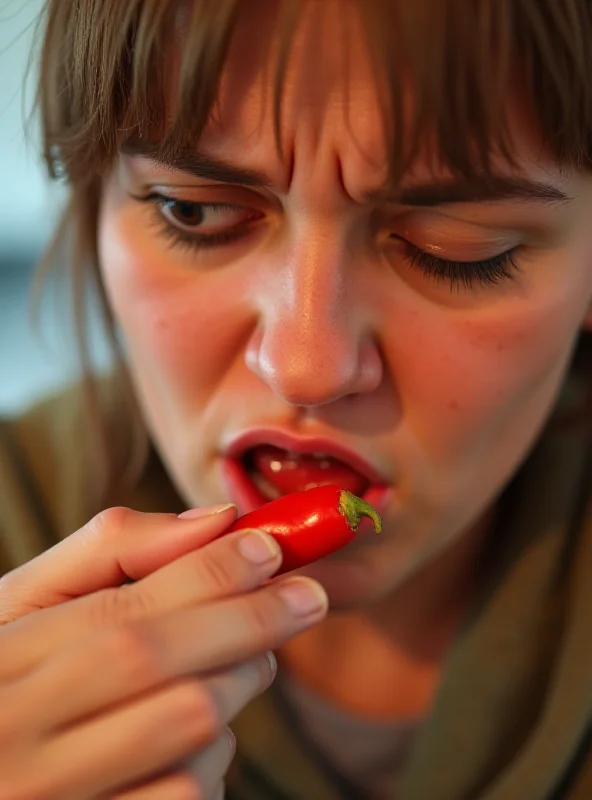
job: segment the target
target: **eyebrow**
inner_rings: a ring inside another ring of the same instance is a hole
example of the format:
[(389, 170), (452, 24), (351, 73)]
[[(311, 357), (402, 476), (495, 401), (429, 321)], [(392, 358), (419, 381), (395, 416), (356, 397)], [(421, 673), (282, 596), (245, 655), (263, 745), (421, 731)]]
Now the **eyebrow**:
[[(433, 181), (402, 188), (396, 191), (382, 189), (366, 192), (363, 197), (367, 203), (391, 203), (401, 205), (421, 207), (433, 207), (451, 204), (496, 202), (505, 201), (522, 201), (551, 204), (563, 204), (572, 201), (571, 197), (554, 185), (519, 177), (495, 175), (474, 181), (450, 180)], [(134, 138), (126, 141), (121, 145), (121, 152), (127, 155), (144, 157), (166, 168), (192, 175), (196, 177), (221, 183), (237, 184), (256, 188), (273, 189), (273, 182), (264, 172), (238, 166), (221, 159), (195, 150), (183, 151), (170, 155), (164, 152), (158, 143)]]
[(164, 167), (196, 176), (196, 177), (223, 183), (240, 184), (253, 187), (270, 189), (273, 182), (262, 172), (255, 170), (236, 166), (218, 158), (193, 150), (180, 152), (170, 156), (164, 153), (158, 144), (136, 139), (131, 139), (121, 144), (121, 152), (127, 155), (144, 157)]
[(405, 205), (421, 207), (432, 207), (450, 204), (498, 202), (503, 201), (521, 201), (556, 204), (568, 203), (573, 199), (554, 185), (523, 178), (500, 175), (495, 175), (473, 181), (454, 180), (454, 179), (425, 183), (403, 188), (396, 192), (372, 191), (365, 194), (365, 199), (370, 202), (389, 202)]

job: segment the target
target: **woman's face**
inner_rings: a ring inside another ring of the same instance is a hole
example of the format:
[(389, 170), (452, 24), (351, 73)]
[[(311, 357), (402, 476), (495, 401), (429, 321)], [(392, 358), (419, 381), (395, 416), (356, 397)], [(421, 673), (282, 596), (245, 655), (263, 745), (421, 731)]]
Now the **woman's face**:
[[(500, 162), (500, 191), (494, 196), (475, 187), (471, 198), (449, 182), (450, 176), (421, 165), (404, 180), (400, 199), (385, 192), (387, 154), (379, 98), (361, 39), (333, 36), (338, 5), (328, 2), (323, 20), (305, 18), (286, 79), (282, 158), (275, 148), (271, 80), (256, 44), (262, 21), (247, 19), (226, 69), (214, 122), (177, 167), (156, 162), (139, 145), (122, 154), (105, 188), (100, 221), (100, 257), (106, 290), (126, 342), (130, 368), (149, 429), (181, 494), (190, 505), (234, 500), (243, 512), (276, 493), (327, 479), (347, 484), (375, 502), (384, 516), (385, 535), (364, 537), (340, 553), (308, 570), (328, 586), (335, 605), (347, 606), (383, 597), (459, 539), (483, 514), (530, 447), (555, 398), (592, 297), (592, 185), (580, 176), (560, 173), (523, 122), (516, 121), (515, 140), (521, 166), (513, 172)], [(319, 36), (328, 32), (319, 58)]]

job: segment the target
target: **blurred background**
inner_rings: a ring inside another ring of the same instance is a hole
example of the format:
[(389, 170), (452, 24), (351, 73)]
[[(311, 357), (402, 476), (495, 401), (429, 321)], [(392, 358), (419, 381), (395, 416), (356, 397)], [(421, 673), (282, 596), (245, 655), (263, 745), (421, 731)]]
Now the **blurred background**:
[[(75, 377), (73, 352), (62, 326), (68, 312), (66, 288), (58, 281), (53, 284), (47, 300), (42, 303), (40, 317), (41, 327), (37, 332), (30, 323), (29, 294), (31, 279), (39, 258), (48, 242), (64, 201), (65, 188), (47, 180), (40, 157), (38, 126), (35, 117), (31, 122), (37, 73), (34, 61), (28, 75), (28, 65), (34, 46), (37, 20), (43, 9), (43, 0), (0, 0), (0, 355), (0, 415), (13, 415)], [(100, 363), (106, 362), (106, 354), (95, 322), (91, 321), (95, 354)]]

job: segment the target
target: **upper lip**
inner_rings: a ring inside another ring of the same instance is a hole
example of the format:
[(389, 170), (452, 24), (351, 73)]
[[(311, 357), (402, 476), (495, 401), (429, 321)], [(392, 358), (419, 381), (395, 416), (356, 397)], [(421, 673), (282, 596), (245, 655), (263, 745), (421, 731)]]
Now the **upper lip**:
[(297, 436), (286, 431), (274, 428), (259, 428), (249, 430), (233, 438), (225, 450), (225, 457), (232, 459), (240, 459), (250, 450), (255, 447), (265, 445), (271, 445), (292, 452), (304, 454), (322, 453), (339, 460), (348, 465), (365, 477), (372, 484), (384, 484), (389, 483), (372, 464), (347, 447), (324, 436)]

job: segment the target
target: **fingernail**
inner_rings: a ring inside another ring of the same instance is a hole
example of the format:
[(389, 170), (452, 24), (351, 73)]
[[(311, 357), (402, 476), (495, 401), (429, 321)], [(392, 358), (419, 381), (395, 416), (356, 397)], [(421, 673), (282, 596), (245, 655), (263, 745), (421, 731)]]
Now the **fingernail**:
[(259, 530), (252, 530), (238, 540), (238, 548), (242, 555), (250, 562), (259, 565), (261, 565), (277, 559), (281, 551), (279, 546), (275, 540), (268, 534)]
[(237, 507), (233, 503), (228, 504), (209, 506), (190, 509), (178, 515), (178, 519), (188, 520), (189, 519), (197, 519), (222, 513)]
[(225, 731), (225, 735), (231, 752), (232, 756), (234, 756), (236, 749), (236, 738), (234, 734), (231, 729), (227, 727)]
[(328, 598), (323, 588), (316, 582), (306, 578), (296, 578), (285, 582), (278, 590), (280, 595), (294, 616), (305, 617), (319, 614), (319, 612), (327, 610), (328, 604)]
[(272, 681), (274, 680), (277, 674), (278, 667), (277, 663), (277, 659), (272, 651), (268, 651), (266, 654), (269, 663), (272, 676)]

